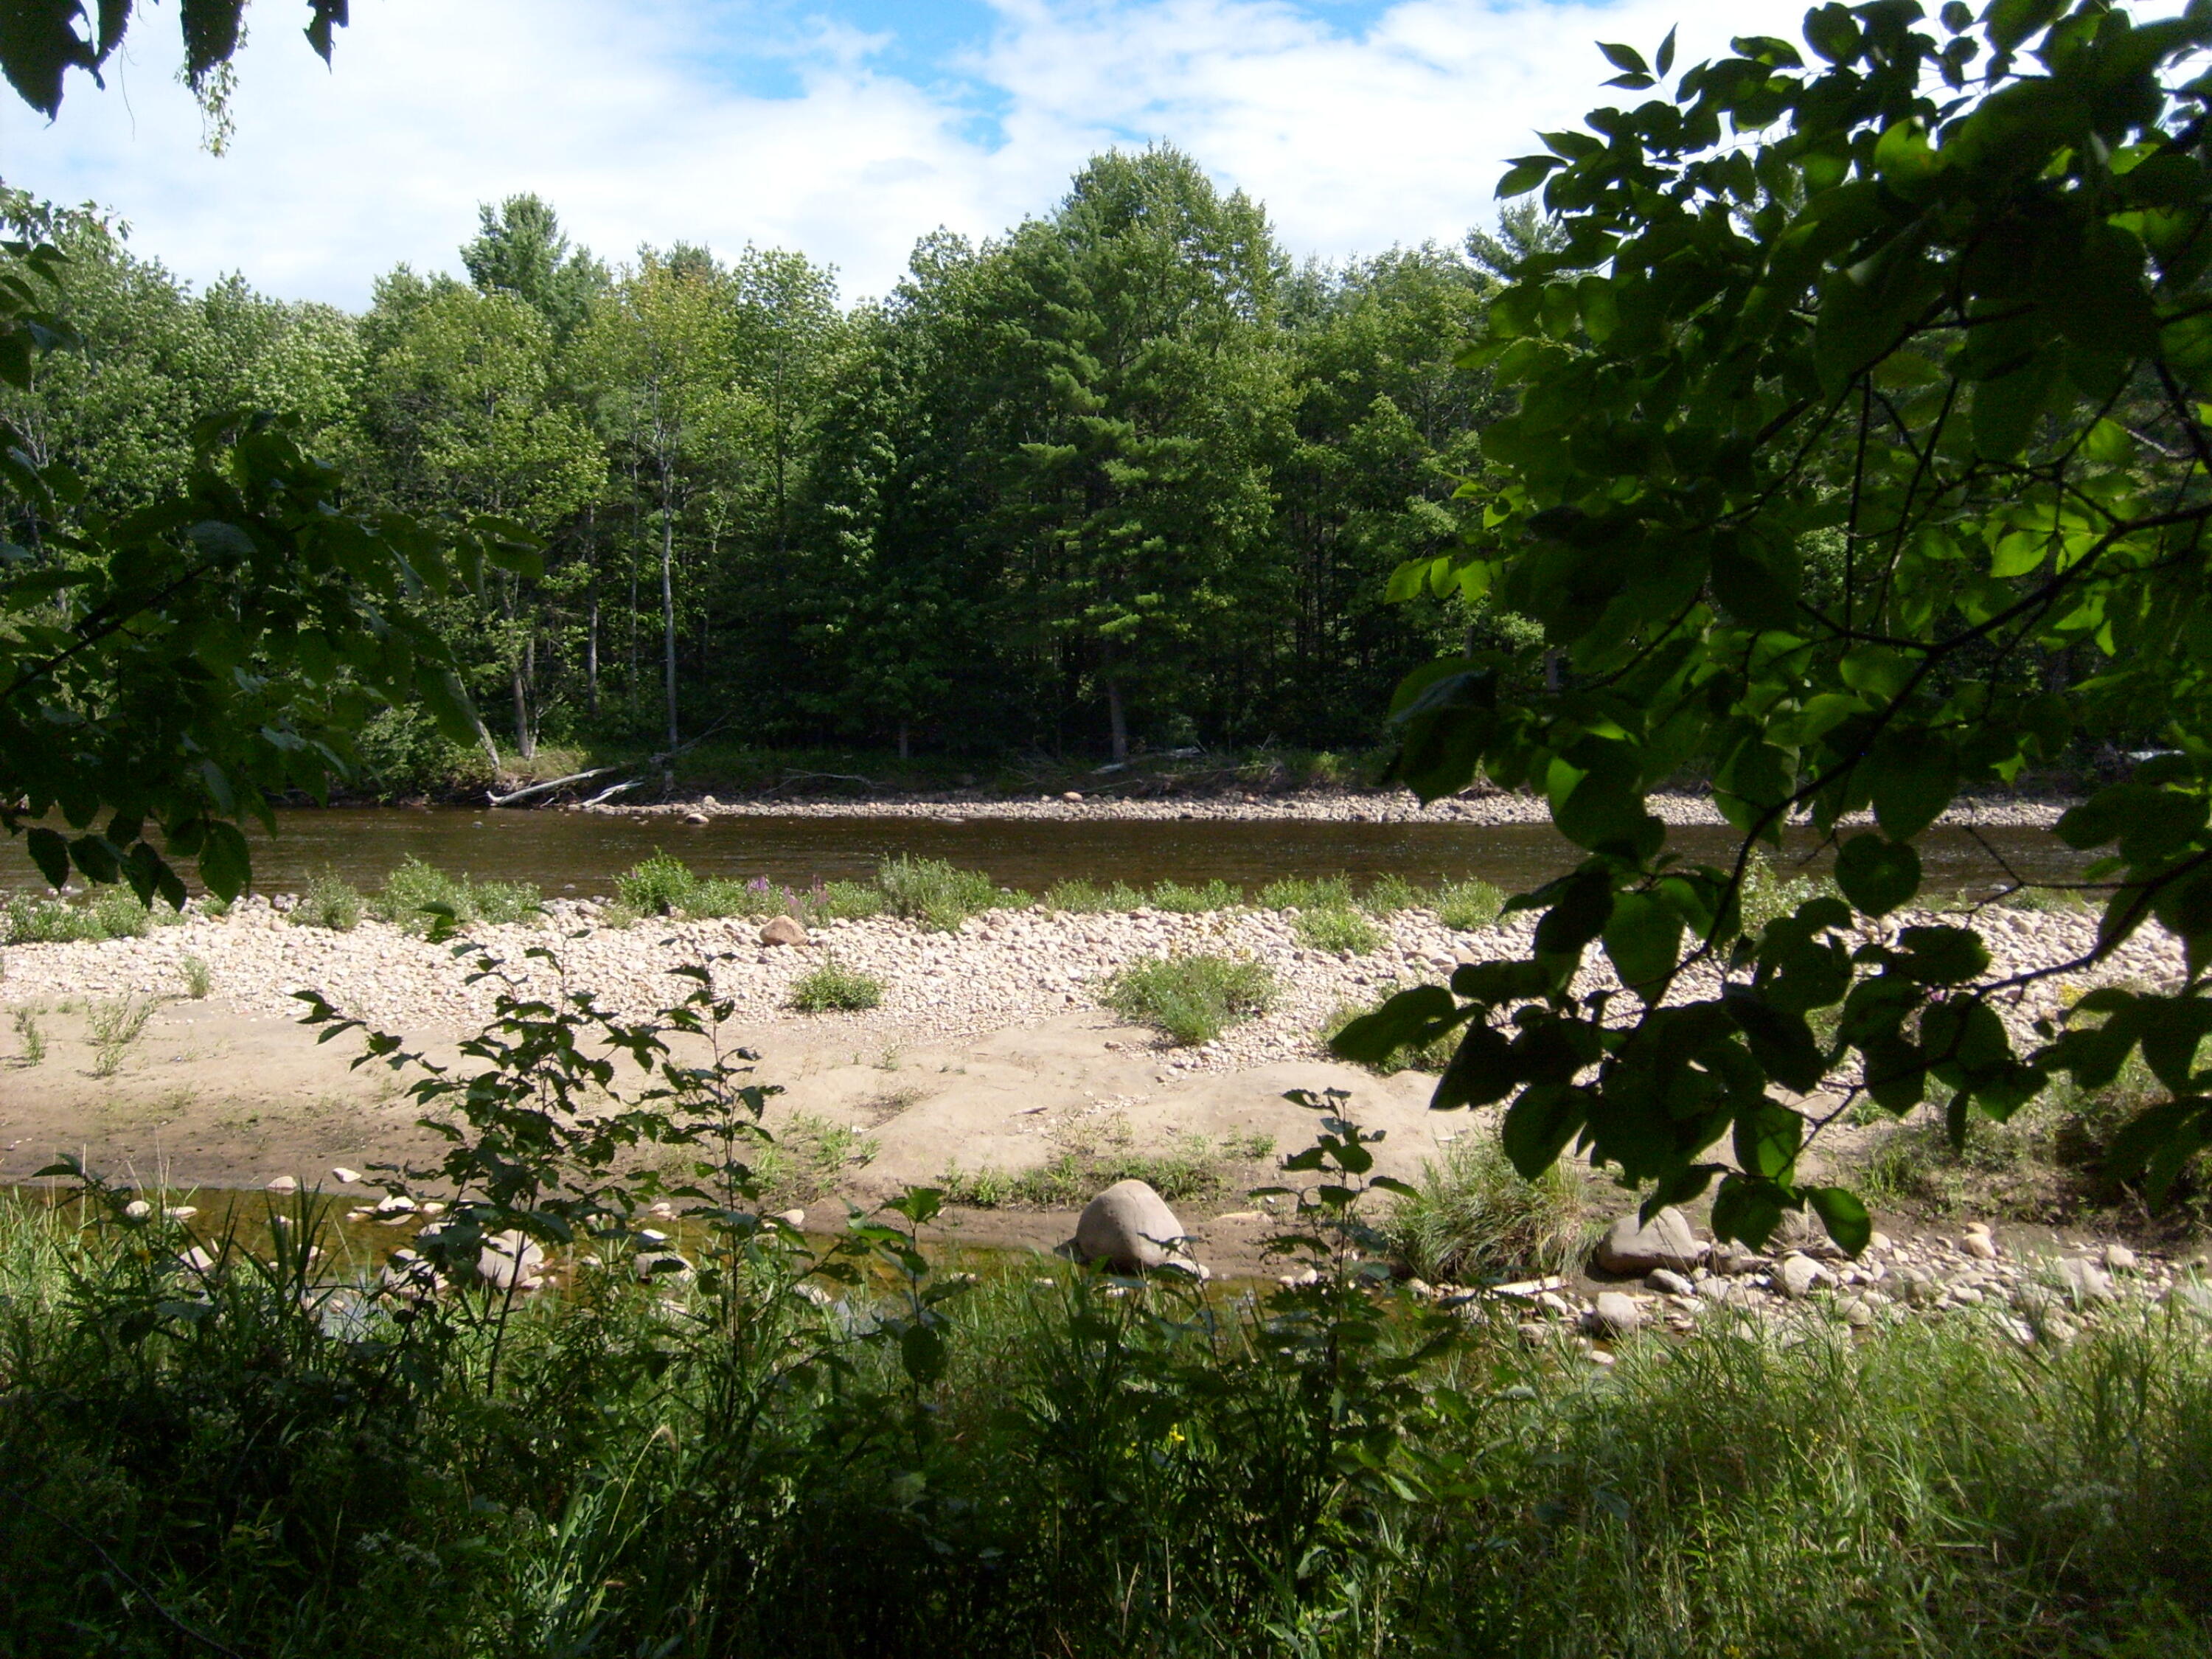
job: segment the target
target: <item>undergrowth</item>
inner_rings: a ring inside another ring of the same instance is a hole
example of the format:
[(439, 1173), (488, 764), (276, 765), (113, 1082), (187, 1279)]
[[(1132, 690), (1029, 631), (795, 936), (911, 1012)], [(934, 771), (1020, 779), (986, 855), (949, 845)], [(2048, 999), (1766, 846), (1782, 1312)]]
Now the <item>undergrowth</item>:
[(1100, 994), (1106, 1006), (1131, 1023), (1154, 1025), (1178, 1046), (1196, 1046), (1211, 1041), (1235, 1024), (1266, 1011), (1276, 994), (1273, 973), (1264, 963), (1209, 954), (1194, 954), (1149, 958), (1133, 963), (1106, 981)]

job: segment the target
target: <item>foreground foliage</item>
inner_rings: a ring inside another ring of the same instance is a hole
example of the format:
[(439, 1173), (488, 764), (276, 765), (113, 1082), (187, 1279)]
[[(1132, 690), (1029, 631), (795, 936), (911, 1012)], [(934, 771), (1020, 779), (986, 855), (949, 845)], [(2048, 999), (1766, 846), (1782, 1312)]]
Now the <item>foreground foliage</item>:
[[(1438, 662), (1400, 687), (1401, 775), (1427, 798), (1490, 780), (1547, 792), (1555, 826), (1588, 854), (1577, 871), (1512, 902), (1541, 914), (1526, 959), (1463, 969), (1341, 1034), (1340, 1051), (1365, 1059), (1463, 1032), (1435, 1098), (1440, 1108), (1507, 1101), (1505, 1150), (1532, 1176), (1575, 1146), (1662, 1204), (1716, 1191), (1716, 1230), (1755, 1242), (1808, 1206), (1854, 1250), (1870, 1225), (1860, 1200), (1801, 1172), (1806, 1138), (1860, 1101), (1902, 1115), (1942, 1089), (1954, 1139), (1975, 1111), (2003, 1120), (2061, 1073), (2094, 1090), (2138, 1049), (2167, 1094), (2118, 1139), (2111, 1161), (2155, 1199), (2212, 1136), (2199, 1043), (2212, 1024), (2200, 977), (2212, 953), (2212, 434), (2201, 398), (2212, 390), (2212, 161), (2199, 61), (2212, 36), (2205, 9), (2137, 25), (2123, 8), (2029, 2), (1926, 18), (1915, 4), (1823, 5), (1804, 19), (1807, 46), (1759, 36), (1674, 76), (1672, 37), (1653, 60), (1608, 46), (1622, 88), (1673, 91), (1546, 138), (1501, 188), (1543, 191), (1558, 234), (1520, 261), (1472, 356), (1518, 390), (1518, 410), (1485, 432), (1484, 531), (1458, 553), (1403, 566), (1395, 589), (1485, 594), (1539, 620), (1565, 672), (1533, 695), (1496, 655)], [(1913, 915), (1923, 870), (1914, 843), (1965, 787), (2000, 785), (2067, 750), (2076, 726), (2150, 716), (2165, 749), (2058, 823), (2106, 906), (2087, 957), (1998, 980), (1975, 927)], [(2178, 990), (2099, 989), (2030, 1035), (2016, 994), (2099, 962), (2154, 920), (2188, 942), (2190, 977)], [(1742, 842), (1732, 862), (1694, 867), (1671, 855), (1648, 793), (1685, 767), (1704, 771)], [(1746, 896), (1765, 844), (1802, 817), (1838, 847), (1837, 886), (1761, 918)], [(1576, 984), (1597, 949), (1621, 988)], [(1845, 1105), (1789, 1103), (1825, 1086)]]

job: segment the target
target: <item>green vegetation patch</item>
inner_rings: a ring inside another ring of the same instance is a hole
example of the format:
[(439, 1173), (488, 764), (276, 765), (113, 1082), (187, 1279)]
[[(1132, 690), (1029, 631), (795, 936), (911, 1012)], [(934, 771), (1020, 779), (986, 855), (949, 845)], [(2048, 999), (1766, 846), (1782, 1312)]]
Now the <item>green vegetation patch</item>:
[(1257, 1131), (1215, 1138), (1192, 1133), (1175, 1134), (1163, 1148), (1139, 1148), (1126, 1116), (1116, 1113), (1102, 1125), (1074, 1124), (1061, 1130), (1054, 1153), (1042, 1164), (1012, 1172), (992, 1165), (969, 1170), (952, 1165), (937, 1181), (950, 1202), (978, 1208), (1078, 1209), (1109, 1186), (1129, 1178), (1146, 1182), (1169, 1202), (1218, 1198), (1248, 1166), (1272, 1157), (1276, 1145), (1273, 1136)]
[(1307, 949), (1363, 955), (1380, 948), (1387, 940), (1384, 933), (1363, 913), (1348, 906), (1331, 906), (1300, 910), (1293, 922), (1293, 934)]
[(889, 914), (937, 931), (952, 932), (972, 915), (1014, 901), (1017, 896), (995, 888), (984, 872), (961, 870), (945, 860), (901, 856), (882, 861), (875, 881)]
[(368, 901), (369, 911), (381, 920), (414, 932), (428, 932), (439, 914), (430, 907), (441, 907), (459, 925), (503, 925), (525, 921), (537, 914), (544, 900), (537, 885), (525, 882), (475, 881), (465, 874), (453, 875), (411, 855), (387, 878), (381, 889)]
[(312, 881), (288, 916), (292, 925), (340, 932), (349, 932), (358, 927), (368, 909), (362, 893), (349, 883), (328, 873)]
[(1394, 1257), (1414, 1275), (1434, 1283), (1481, 1284), (1577, 1272), (1604, 1223), (1589, 1192), (1589, 1178), (1577, 1166), (1561, 1161), (1531, 1182), (1513, 1169), (1490, 1129), (1474, 1128), (1456, 1137), (1439, 1158), (1425, 1160), (1413, 1196), (1401, 1196), (1385, 1224)]
[(1499, 919), (1507, 895), (1493, 884), (1477, 878), (1446, 883), (1435, 896), (1436, 908), (1442, 925), (1456, 931), (1480, 931), (1493, 927)]
[(884, 988), (880, 979), (848, 967), (831, 955), (794, 981), (788, 994), (787, 1006), (799, 1012), (860, 1012), (879, 1006)]
[(1128, 965), (1105, 982), (1101, 996), (1106, 1006), (1128, 1021), (1155, 1026), (1179, 1046), (1196, 1046), (1211, 1041), (1233, 1025), (1267, 1010), (1277, 991), (1273, 972), (1262, 963), (1208, 954), (1195, 954), (1144, 959)]

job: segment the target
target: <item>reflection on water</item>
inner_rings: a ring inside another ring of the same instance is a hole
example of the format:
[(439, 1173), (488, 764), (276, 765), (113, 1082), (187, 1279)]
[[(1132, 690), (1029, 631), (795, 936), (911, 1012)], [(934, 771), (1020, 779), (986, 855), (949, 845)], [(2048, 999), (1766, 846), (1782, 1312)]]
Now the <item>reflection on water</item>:
[[(1422, 883), (1473, 875), (1522, 891), (1573, 866), (1578, 854), (1546, 825), (1480, 826), (1267, 821), (721, 817), (698, 827), (678, 821), (551, 811), (374, 808), (282, 812), (278, 836), (253, 836), (256, 887), (267, 891), (294, 890), (327, 871), (365, 888), (376, 886), (409, 855), (478, 878), (533, 880), (550, 895), (610, 893), (614, 876), (662, 848), (706, 874), (768, 878), (792, 885), (871, 875), (879, 858), (902, 853), (984, 870), (1000, 884), (1035, 891), (1066, 878), (1134, 884), (1222, 878), (1249, 890), (1278, 878), (1347, 872), (1358, 878), (1395, 873)], [(1920, 843), (1930, 890), (1953, 891), (2002, 879), (2002, 868), (1967, 831), (1933, 830)], [(2077, 876), (2081, 864), (2045, 830), (1983, 830), (1990, 846), (2023, 873), (2060, 880)], [(1668, 848), (1693, 862), (1733, 856), (1733, 832), (1703, 826), (1671, 830)], [(27, 886), (36, 880), (18, 848), (4, 874), (5, 884)]]

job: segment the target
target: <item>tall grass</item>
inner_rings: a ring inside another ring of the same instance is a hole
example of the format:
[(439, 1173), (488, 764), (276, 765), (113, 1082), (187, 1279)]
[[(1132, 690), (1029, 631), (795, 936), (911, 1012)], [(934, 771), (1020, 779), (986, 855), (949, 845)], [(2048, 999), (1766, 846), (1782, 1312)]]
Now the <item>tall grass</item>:
[(382, 920), (413, 931), (428, 931), (441, 908), (459, 925), (483, 924), (498, 925), (521, 922), (535, 915), (542, 903), (542, 893), (535, 884), (520, 882), (475, 881), (465, 874), (454, 875), (410, 855), (389, 876), (378, 893), (368, 902), (369, 910)]
[[(316, 1282), (302, 1264), (314, 1216), (269, 1261), (216, 1239), (205, 1275), (173, 1267), (179, 1232), (0, 1206), (0, 1624), (14, 1652), (501, 1656), (525, 1653), (705, 1655), (1451, 1656), (2039, 1659), (2203, 1653), (2212, 1623), (2212, 1344), (2160, 1313), (2120, 1314), (2067, 1349), (2023, 1351), (1987, 1322), (1910, 1322), (1850, 1340), (1808, 1326), (1790, 1346), (1725, 1317), (1678, 1341), (1632, 1343), (1607, 1371), (1481, 1323), (1450, 1328), (1352, 1287), (1209, 1298), (1163, 1286), (1119, 1298), (1097, 1278), (1043, 1259), (966, 1286), (923, 1264), (791, 1294), (812, 1258), (775, 1249), (692, 1284), (580, 1267), (511, 1317), (495, 1368), (490, 1327), (444, 1298), (410, 1310)], [(908, 1222), (879, 1220), (895, 1257)]]
[(1523, 1179), (1507, 1160), (1494, 1134), (1479, 1129), (1458, 1136), (1437, 1158), (1425, 1160), (1413, 1194), (1400, 1198), (1385, 1224), (1394, 1254), (1416, 1276), (1432, 1282), (1480, 1284), (1575, 1272), (1582, 1265), (1601, 1224), (1587, 1192), (1588, 1177), (1574, 1165), (1558, 1162), (1534, 1182)]
[(1179, 1046), (1194, 1046), (1210, 1042), (1231, 1026), (1265, 1011), (1273, 1001), (1276, 988), (1272, 972), (1264, 963), (1206, 954), (1147, 958), (1130, 964), (1105, 981), (1101, 1000), (1125, 1019), (1157, 1027)]
[(1001, 894), (983, 872), (961, 870), (944, 860), (915, 858), (902, 854), (880, 862), (875, 881), (890, 914), (938, 931), (955, 932), (965, 920), (1004, 902), (1013, 896)]

